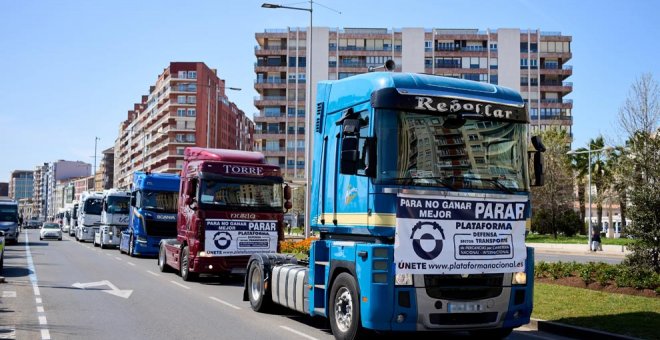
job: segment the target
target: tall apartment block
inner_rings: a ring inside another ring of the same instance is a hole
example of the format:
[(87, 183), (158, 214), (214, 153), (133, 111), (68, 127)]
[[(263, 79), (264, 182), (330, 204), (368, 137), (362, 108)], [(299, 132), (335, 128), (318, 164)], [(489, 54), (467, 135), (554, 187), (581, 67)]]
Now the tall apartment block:
[(90, 176), (92, 169), (91, 164), (80, 161), (73, 161), (59, 160), (48, 164), (47, 174), (47, 180), (45, 198), (46, 203), (45, 204), (46, 218), (53, 218), (58, 211), (56, 211), (64, 206), (63, 187), (68, 180), (75, 178)]
[(44, 163), (43, 165), (39, 165), (35, 167), (33, 174), (33, 213), (32, 217), (38, 218), (45, 221), (47, 215), (46, 208), (46, 202), (48, 182), (48, 163)]
[(140, 102), (133, 105), (133, 109), (128, 112), (127, 119), (120, 124), (119, 133), (115, 143), (114, 187), (129, 188), (133, 172), (138, 170), (177, 173), (182, 169), (184, 148), (192, 146), (246, 150), (251, 151), (253, 147), (252, 137), (244, 135), (254, 130), (253, 124), (237, 106), (229, 101), (225, 93), (225, 81), (217, 77), (217, 72), (201, 62), (171, 62), (158, 77), (155, 84), (150, 86), (148, 95), (143, 95)]
[[(289, 179), (304, 179), (305, 119), (308, 91), (316, 99), (316, 83), (321, 80), (341, 79), (353, 75), (367, 72), (369, 67), (381, 67), (389, 58), (396, 62), (396, 72), (411, 72), (433, 74), (498, 84), (519, 91), (527, 102), (532, 123), (532, 131), (545, 129), (550, 126), (557, 126), (571, 133), (572, 121), (572, 100), (564, 97), (572, 92), (572, 83), (565, 80), (572, 74), (572, 67), (566, 64), (571, 58), (571, 36), (565, 36), (558, 32), (545, 32), (537, 30), (503, 29), (481, 31), (477, 29), (441, 29), (409, 28), (397, 29), (375, 28), (350, 28), (340, 29), (314, 27), (311, 47), (307, 28), (295, 28), (268, 30), (256, 34), (255, 88), (260, 95), (254, 102), (259, 111), (255, 116), (255, 148), (265, 154), (269, 163), (280, 165)], [(314, 83), (311, 90), (307, 88), (310, 72)]]
[(31, 199), (33, 195), (33, 171), (27, 170), (16, 170), (11, 173), (9, 184), (9, 198), (18, 201), (22, 199), (30, 198)]
[(114, 146), (103, 151), (102, 152), (102, 158), (95, 176), (95, 182), (94, 191), (102, 191), (113, 187), (114, 167)]

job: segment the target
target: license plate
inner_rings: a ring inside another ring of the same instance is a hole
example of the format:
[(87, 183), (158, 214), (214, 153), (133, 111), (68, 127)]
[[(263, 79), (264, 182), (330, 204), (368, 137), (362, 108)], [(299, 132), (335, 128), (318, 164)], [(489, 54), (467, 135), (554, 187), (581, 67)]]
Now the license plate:
[(448, 312), (451, 313), (468, 313), (481, 312), (484, 310), (483, 309), (482, 305), (474, 303), (448, 303)]

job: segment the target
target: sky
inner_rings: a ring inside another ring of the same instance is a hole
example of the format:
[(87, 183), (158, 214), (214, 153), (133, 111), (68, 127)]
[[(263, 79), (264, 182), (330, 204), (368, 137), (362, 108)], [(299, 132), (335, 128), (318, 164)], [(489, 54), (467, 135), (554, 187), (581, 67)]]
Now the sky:
[[(255, 33), (270, 29), (309, 26), (309, 12), (260, 8), (263, 1), (243, 0), (193, 0), (185, 1), (155, 0), (40, 0), (18, 1), (0, 0), (0, 62), (3, 66), (0, 95), (0, 182), (8, 181), (12, 170), (33, 170), (36, 165), (60, 159), (94, 162), (95, 137), (100, 137), (96, 154), (114, 145), (121, 122), (126, 119), (127, 112), (147, 91), (170, 61), (201, 61), (218, 70), (219, 77), (225, 79), (227, 86), (240, 87), (243, 91), (227, 91), (227, 96), (251, 117), (257, 111), (253, 104), (254, 91)], [(566, 97), (574, 100), (573, 148), (585, 146), (589, 140), (602, 134), (613, 144), (621, 141), (621, 131), (618, 127), (618, 110), (623, 104), (635, 79), (647, 72), (660, 82), (660, 45), (655, 41), (660, 35), (660, 1), (528, 0), (321, 0), (314, 2), (313, 26), (339, 28), (356, 27), (401, 28), (407, 27), (496, 29), (501, 28), (539, 29), (571, 36), (573, 75), (566, 80), (573, 82), (573, 92)], [(300, 7), (309, 6), (307, 1), (273, 3)]]

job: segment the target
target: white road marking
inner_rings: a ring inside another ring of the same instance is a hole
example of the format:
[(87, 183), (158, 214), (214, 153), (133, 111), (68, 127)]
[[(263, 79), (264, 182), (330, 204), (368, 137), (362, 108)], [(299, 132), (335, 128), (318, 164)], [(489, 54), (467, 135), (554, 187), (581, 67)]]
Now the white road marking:
[(116, 257), (114, 258), (120, 261), (121, 261), (123, 260), (119, 257)]
[(230, 307), (236, 309), (236, 310), (240, 310), (241, 308), (232, 304), (212, 296), (209, 298), (215, 301)]
[(134, 266), (135, 266), (135, 264), (131, 262), (127, 262), (129, 265)]
[(312, 340), (318, 340), (317, 338), (310, 336), (304, 333), (288, 327), (286, 326), (281, 326), (279, 327), (290, 332), (298, 335), (305, 338)]
[(42, 329), (41, 332), (41, 339), (44, 340), (50, 340), (51, 338), (48, 329)]
[(44, 307), (42, 306), (37, 306), (37, 312), (40, 313), (44, 313)]
[[(41, 304), (42, 300), (40, 296), (40, 291), (38, 285), (38, 280), (36, 272), (29, 245), (29, 240), (28, 233), (25, 233), (25, 249), (27, 261), (28, 268), (30, 272), (29, 277), (32, 284), (35, 297), (35, 301), (39, 304)], [(41, 336), (42, 340), (51, 340), (48, 328), (41, 329)], [(38, 315), (39, 325), (47, 325), (47, 320), (45, 315)], [(37, 312), (40, 313), (45, 314), (43, 306), (37, 306)]]
[(16, 295), (16, 291), (4, 291), (3, 290), (1, 298), (14, 298), (18, 295)]
[(37, 304), (41, 304), (42, 303), (42, 299), (40, 298), (36, 298), (36, 302)]
[(45, 316), (39, 316), (38, 319), (39, 319), (39, 323), (40, 325), (44, 325), (47, 324), (47, 320)]
[(158, 274), (149, 270), (147, 270), (148, 273), (155, 276), (160, 276), (160, 274)]
[(104, 253), (108, 256), (113, 256), (109, 253)]
[(40, 290), (37, 284), (33, 284), (33, 289), (35, 297), (36, 296), (40, 296)]
[(187, 286), (171, 280), (170, 282), (176, 285), (186, 289), (191, 289), (191, 288)]

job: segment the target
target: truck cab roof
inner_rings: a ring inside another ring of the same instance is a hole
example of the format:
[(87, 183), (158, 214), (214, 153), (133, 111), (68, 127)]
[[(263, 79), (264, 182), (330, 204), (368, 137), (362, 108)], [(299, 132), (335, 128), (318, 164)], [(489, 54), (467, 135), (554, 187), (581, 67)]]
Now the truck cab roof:
[(258, 152), (243, 151), (224, 149), (214, 149), (194, 147), (187, 147), (184, 152), (184, 161), (203, 161), (207, 160), (212, 161), (234, 162), (241, 163), (266, 164), (264, 155)]

